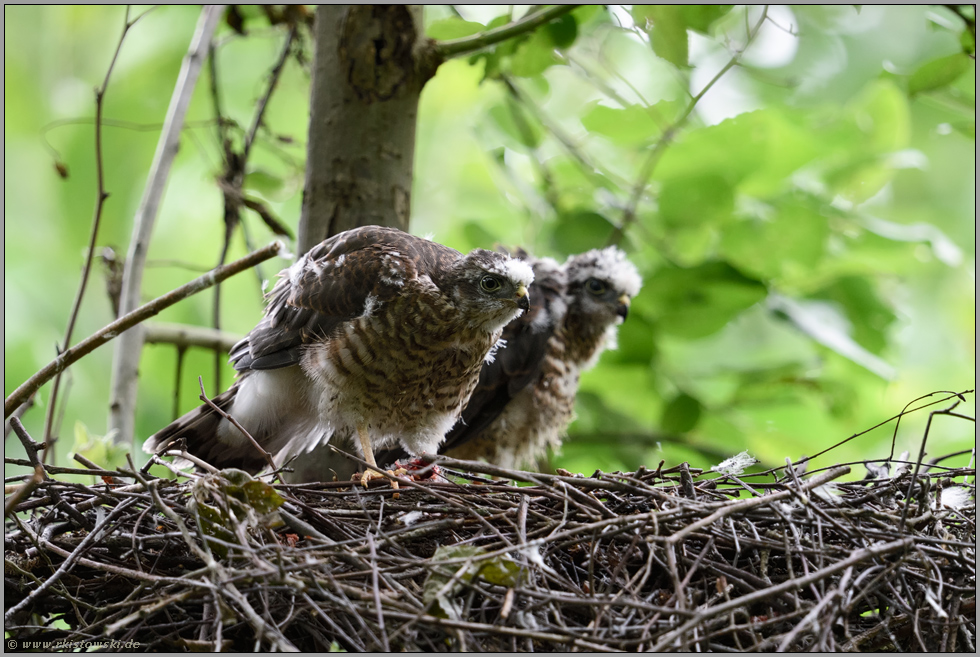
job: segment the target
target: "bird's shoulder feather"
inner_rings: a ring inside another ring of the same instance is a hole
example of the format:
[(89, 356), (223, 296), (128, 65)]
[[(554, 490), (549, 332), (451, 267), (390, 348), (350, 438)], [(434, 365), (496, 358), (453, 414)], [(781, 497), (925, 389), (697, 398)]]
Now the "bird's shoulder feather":
[(442, 245), (390, 228), (371, 226), (343, 232), (317, 245), (290, 267), (281, 272), (279, 280), (269, 294), (265, 315), (256, 327), (232, 349), (231, 359), (237, 370), (281, 368), (299, 363), (304, 345), (325, 339), (332, 335), (346, 322), (364, 314), (376, 311), (422, 277), (431, 277), (450, 267), (460, 256), (458, 252)]

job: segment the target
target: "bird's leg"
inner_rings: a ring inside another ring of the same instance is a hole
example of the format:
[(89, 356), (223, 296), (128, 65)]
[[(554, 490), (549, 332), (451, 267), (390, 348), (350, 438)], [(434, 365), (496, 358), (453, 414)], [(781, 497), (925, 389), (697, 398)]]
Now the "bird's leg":
[[(357, 424), (357, 431), (364, 458), (367, 463), (374, 468), (378, 469), (377, 463), (373, 453), (373, 449), (367, 429), (363, 425)], [(369, 480), (374, 479), (383, 478), (385, 476), (375, 470), (365, 469), (360, 479), (362, 485), (366, 488)], [(397, 473), (387, 469), (388, 474), (394, 477), (398, 474), (404, 474), (404, 469)], [(391, 479), (391, 484), (393, 489), (397, 490), (399, 486), (397, 481)], [(398, 494), (396, 493), (396, 499)]]

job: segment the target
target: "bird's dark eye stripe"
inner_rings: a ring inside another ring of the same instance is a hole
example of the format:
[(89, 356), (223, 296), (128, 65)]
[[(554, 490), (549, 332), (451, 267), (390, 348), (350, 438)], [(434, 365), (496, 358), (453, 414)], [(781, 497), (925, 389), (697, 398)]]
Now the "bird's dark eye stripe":
[(502, 285), (499, 279), (493, 276), (487, 275), (482, 278), (480, 282), (481, 288), (485, 291), (490, 292), (494, 292), (500, 289)]

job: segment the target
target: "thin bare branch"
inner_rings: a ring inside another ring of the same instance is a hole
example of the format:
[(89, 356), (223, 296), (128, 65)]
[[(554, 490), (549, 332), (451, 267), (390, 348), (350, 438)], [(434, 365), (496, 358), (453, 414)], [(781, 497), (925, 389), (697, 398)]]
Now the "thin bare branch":
[[(104, 100), (110, 79), (124, 41), (130, 29), (145, 13), (130, 22), (130, 6), (125, 8), (123, 29), (111, 59), (101, 86), (95, 90), (95, 155), (97, 191), (87, 250), (81, 276), (72, 305), (63, 341), (58, 347), (59, 352), (64, 349), (71, 343), (74, 329), (85, 293), (95, 254), (95, 248), (105, 202), (109, 196), (105, 186), (102, 147), (102, 131)], [(56, 412), (62, 372), (55, 377), (47, 406), (43, 432), (43, 438), (46, 445), (42, 461), (47, 462), (48, 453), (54, 454), (53, 448), (56, 438), (53, 434), (54, 418)]]
[(219, 407), (207, 396), (204, 387), (202, 378), (199, 376), (199, 383), (201, 392), (200, 396), (200, 400), (210, 407), (214, 411), (230, 422), (234, 426), (246, 437), (254, 448), (259, 451), (267, 463), (271, 471), (276, 470), (276, 466), (271, 454), (263, 448), (260, 444), (236, 419)]
[(439, 57), (446, 59), (467, 55), (509, 39), (527, 33), (568, 13), (580, 5), (554, 5), (528, 15), (515, 22), (478, 34), (457, 39), (443, 41), (435, 43), (435, 50)]
[(279, 254), (283, 249), (283, 244), (276, 240), (269, 245), (227, 265), (218, 268), (138, 308), (108, 325), (64, 352), (11, 393), (5, 400), (5, 418), (38, 389), (61, 371), (103, 344), (125, 333), (129, 329), (154, 316), (164, 309), (215, 284)]
[[(153, 228), (167, 179), (179, 145), (179, 138), (188, 106), (213, 33), (224, 11), (224, 5), (205, 5), (202, 10), (189, 50), (184, 59), (172, 97), (141, 202), (134, 221), (133, 232), (126, 260), (120, 302), (120, 314), (131, 313), (139, 304), (146, 257)], [(142, 347), (142, 331), (138, 329), (124, 335), (116, 347), (113, 361), (109, 427), (117, 442), (130, 442), (133, 438), (139, 355)]]
[(223, 331), (216, 331), (207, 327), (180, 324), (155, 322), (146, 324), (144, 343), (149, 344), (169, 344), (184, 348), (195, 347), (213, 350), (225, 354), (240, 340), (242, 336)]
[(690, 100), (685, 108), (669, 127), (664, 130), (657, 142), (649, 152), (645, 160), (632, 190), (620, 224), (615, 229), (609, 239), (609, 244), (618, 244), (622, 239), (626, 230), (635, 220), (639, 202), (661, 157), (678, 132), (685, 124), (697, 105), (707, 92), (732, 68), (737, 65), (765, 22), (768, 14), (768, 6), (764, 6), (760, 18), (748, 33), (745, 46), (734, 54), (716, 75)]

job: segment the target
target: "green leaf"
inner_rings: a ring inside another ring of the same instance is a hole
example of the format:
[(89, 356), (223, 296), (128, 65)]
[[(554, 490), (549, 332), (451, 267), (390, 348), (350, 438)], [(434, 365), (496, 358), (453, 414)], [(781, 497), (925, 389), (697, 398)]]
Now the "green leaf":
[(467, 21), (458, 17), (450, 17), (435, 21), (427, 27), (427, 36), (433, 39), (440, 41), (451, 40), (470, 36), (488, 30), (482, 23)]
[(71, 452), (83, 456), (97, 465), (108, 470), (113, 470), (118, 467), (126, 465), (126, 455), (130, 450), (124, 445), (116, 444), (111, 435), (103, 436), (90, 433), (85, 424), (77, 420), (74, 427), (74, 443)]
[(632, 146), (646, 144), (656, 139), (662, 132), (660, 127), (664, 123), (657, 120), (651, 112), (659, 112), (667, 121), (673, 114), (673, 108), (677, 103), (665, 102), (657, 105), (655, 110), (645, 108), (640, 105), (632, 105), (623, 109), (612, 108), (596, 104), (580, 118), (584, 127), (591, 132), (600, 134), (616, 144)]
[(763, 279), (804, 280), (812, 278), (814, 269), (825, 254), (830, 231), (827, 218), (809, 205), (794, 198), (777, 202), (763, 217), (742, 218), (725, 227), (720, 244), (720, 249), (730, 262), (745, 272), (753, 274)]
[(551, 66), (560, 62), (553, 52), (555, 47), (550, 37), (545, 31), (537, 30), (532, 34), (530, 38), (522, 42), (517, 48), (511, 60), (511, 72), (515, 75), (521, 77), (531, 77), (539, 75)]
[[(506, 61), (516, 50), (519, 45), (528, 38), (527, 34), (502, 41), (484, 52), (475, 54), (468, 61), (474, 65), (482, 59), (485, 61), (484, 70), (484, 79), (493, 79), (498, 77)], [(509, 14), (503, 14), (490, 21), (486, 26), (486, 31), (505, 25), (510, 22)]]
[(558, 206), (562, 208), (590, 208), (594, 206), (597, 186), (609, 189), (613, 184), (605, 176), (590, 176), (576, 159), (569, 155), (559, 154), (549, 160), (547, 164), (551, 174), (554, 189), (559, 191)]
[(710, 26), (719, 18), (730, 11), (733, 5), (679, 5), (684, 15), (688, 28), (700, 33), (707, 34)]
[(887, 345), (888, 331), (896, 319), (895, 311), (880, 298), (871, 282), (866, 277), (846, 276), (808, 296), (814, 299), (821, 299), (835, 302), (845, 313), (852, 326), (854, 340), (863, 347), (876, 354), (881, 354)]
[(674, 5), (640, 5), (634, 7), (634, 20), (650, 33), (651, 44), (656, 55), (679, 67), (688, 67), (688, 39), (686, 18), (681, 7)]
[(282, 191), (284, 187), (284, 182), (282, 178), (266, 170), (260, 168), (256, 168), (247, 173), (244, 180), (244, 188), (254, 190), (268, 197), (272, 196)]
[[(284, 499), (266, 482), (256, 479), (246, 472), (235, 468), (227, 468), (215, 474), (202, 477), (195, 481), (193, 488), (191, 506), (199, 517), (203, 530), (210, 536), (232, 543), (237, 543), (238, 539), (233, 529), (238, 523), (244, 523), (249, 527), (277, 528), (284, 524), (276, 509), (284, 503)], [(211, 548), (222, 557), (227, 556), (228, 546), (212, 543)]]
[(801, 330), (819, 343), (875, 374), (887, 381), (894, 379), (897, 373), (894, 367), (861, 346), (850, 336), (850, 326), (836, 305), (818, 301), (797, 300), (774, 294), (770, 299), (770, 306)]
[(961, 52), (927, 62), (918, 68), (910, 77), (908, 83), (909, 94), (913, 95), (946, 86), (956, 80), (970, 68), (973, 61), (969, 56)]
[(689, 227), (713, 224), (720, 225), (728, 221), (734, 209), (734, 191), (730, 182), (720, 174), (710, 172), (704, 175), (671, 178), (663, 183), (658, 197), (659, 205), (658, 219), (667, 228)]
[(548, 23), (541, 28), (546, 36), (555, 48), (563, 49), (570, 47), (575, 41), (578, 35), (578, 27), (576, 19), (571, 12), (562, 16)]
[(611, 367), (598, 367), (583, 376), (580, 388), (580, 398), (582, 392), (590, 392), (599, 396), (602, 402), (601, 407), (592, 409), (593, 415), (590, 419), (595, 422), (595, 430), (606, 433), (613, 427), (626, 431), (641, 430), (652, 425), (656, 418), (656, 410), (659, 406), (660, 398), (656, 391), (654, 375), (649, 362), (636, 364), (617, 364)]
[(521, 145), (529, 149), (538, 148), (543, 138), (543, 131), (537, 123), (529, 121), (526, 115), (520, 113), (524, 111), (508, 101), (504, 101), (508, 104), (499, 104), (492, 107), (488, 112), (490, 117), (499, 128)]
[(592, 27), (599, 23), (608, 24), (610, 21), (608, 10), (604, 5), (580, 5), (570, 13), (575, 17), (578, 25)]
[(716, 251), (718, 230), (713, 224), (695, 224), (693, 225), (673, 227), (662, 243), (662, 249), (674, 264), (683, 267), (693, 267), (701, 264), (710, 259)]
[[(507, 556), (503, 555), (488, 559), (479, 558), (487, 552), (483, 547), (468, 545), (450, 545), (437, 548), (431, 559), (431, 568), (423, 586), (423, 602), (427, 605), (435, 605), (431, 611), (434, 615), (444, 618), (459, 619), (461, 612), (462, 604), (453, 599), (463, 588), (463, 583), (467, 583), (478, 576), (495, 585), (510, 587), (517, 587), (522, 582), (522, 571), (520, 566)], [(442, 562), (457, 559), (473, 559), (468, 562), (446, 564)]]
[(687, 29), (706, 34), (713, 22), (731, 10), (732, 5), (633, 5), (631, 12), (636, 25), (649, 33), (653, 50), (657, 55), (679, 67), (686, 67), (688, 63), (688, 45), (689, 41)]
[(488, 560), (482, 560), (478, 576), (488, 582), (495, 585), (512, 588), (518, 586), (522, 580), (522, 570), (519, 564), (504, 555), (501, 555)]
[(235, 533), (228, 528), (231, 523), (230, 518), (219, 509), (201, 502), (194, 502), (191, 507), (198, 516), (202, 530), (209, 536), (218, 539), (223, 542), (208, 541), (211, 550), (219, 556), (223, 558), (227, 557), (229, 548), (225, 543), (237, 543)]
[(556, 250), (565, 254), (579, 253), (606, 245), (614, 229), (614, 225), (601, 215), (592, 211), (583, 210), (562, 214), (559, 218), (553, 230), (551, 241)]
[(960, 35), (960, 43), (964, 53), (968, 56), (975, 56), (976, 50), (975, 36), (968, 30), (964, 30)]
[(890, 152), (908, 147), (911, 136), (911, 116), (908, 98), (894, 83), (887, 80), (879, 80), (870, 84), (857, 99), (850, 108), (854, 121), (865, 136), (866, 149), (874, 153)]
[(746, 277), (726, 262), (712, 262), (688, 268), (664, 268), (645, 281), (642, 296), (650, 301), (648, 315), (656, 321), (658, 328), (668, 334), (684, 336), (690, 339), (710, 335), (723, 327), (741, 312), (765, 298), (767, 290), (764, 284), (757, 280)]
[(831, 141), (815, 131), (809, 123), (799, 117), (800, 113), (780, 108), (774, 108), (744, 113), (715, 125), (693, 130), (682, 137), (666, 151), (654, 174), (654, 178), (663, 180), (704, 175), (711, 173), (721, 176), (743, 193), (766, 196), (780, 191), (788, 184), (786, 178), (794, 171), (843, 145), (849, 147), (849, 142), (843, 140)]
[(765, 166), (770, 148), (770, 119), (765, 111), (757, 111), (743, 114), (715, 125), (693, 130), (677, 141), (666, 150), (654, 174), (655, 179), (683, 178), (715, 173), (725, 178), (733, 185)]
[(273, 512), (281, 506), (285, 501), (277, 491), (270, 485), (264, 481), (257, 480), (246, 483), (242, 487), (242, 493), (245, 501), (260, 514), (265, 514)]
[(788, 178), (792, 173), (832, 152), (836, 144), (825, 140), (801, 114), (782, 109), (771, 109), (754, 112), (746, 118), (755, 133), (750, 138), (759, 147), (764, 149), (764, 157), (755, 170), (749, 172), (739, 183), (738, 188), (740, 193), (763, 198), (783, 192), (789, 183)]
[(696, 426), (701, 414), (701, 404), (697, 399), (685, 393), (680, 393), (667, 403), (664, 409), (661, 421), (661, 428), (666, 432), (673, 434), (682, 434), (690, 431)]
[(655, 233), (662, 236), (662, 249), (676, 264), (691, 266), (704, 262), (716, 251), (718, 229), (730, 221), (734, 208), (734, 190), (731, 184), (724, 176), (709, 171), (705, 175), (669, 178), (662, 184), (658, 198), (659, 208), (655, 215), (643, 214), (642, 219)]

